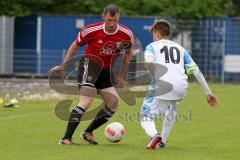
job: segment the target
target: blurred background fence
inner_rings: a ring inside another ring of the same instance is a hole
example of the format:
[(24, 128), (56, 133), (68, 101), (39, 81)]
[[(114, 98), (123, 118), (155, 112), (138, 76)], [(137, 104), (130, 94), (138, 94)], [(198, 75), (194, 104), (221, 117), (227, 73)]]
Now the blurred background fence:
[[(27, 74), (35, 76), (46, 76), (48, 72), (53, 66), (61, 64), (65, 56), (67, 50), (72, 41), (75, 39), (79, 29), (87, 25), (95, 22), (102, 21), (100, 17), (92, 16), (33, 16), (21, 18), (14, 18), (2, 16), (0, 19), (0, 76), (19, 74)], [(240, 19), (228, 18), (208, 18), (203, 20), (193, 21), (185, 21), (175, 20), (168, 18), (171, 21), (173, 29), (171, 39), (182, 45), (192, 53), (192, 56), (208, 80), (224, 83), (235, 82), (240, 82)], [(136, 37), (133, 49), (134, 56), (132, 62), (143, 62), (143, 51), (147, 44), (153, 41), (148, 30), (151, 25), (158, 17), (122, 17), (120, 22), (132, 29)], [(84, 52), (85, 46), (79, 49), (79, 54)]]

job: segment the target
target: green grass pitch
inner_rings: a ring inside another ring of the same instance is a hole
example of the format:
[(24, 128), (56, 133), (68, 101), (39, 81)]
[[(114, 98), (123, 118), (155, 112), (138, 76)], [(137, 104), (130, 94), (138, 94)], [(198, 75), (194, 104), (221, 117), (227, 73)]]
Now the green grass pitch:
[[(214, 109), (208, 106), (202, 91), (198, 84), (192, 84), (189, 88), (187, 97), (182, 102), (178, 111), (178, 115), (182, 115), (175, 124), (165, 149), (161, 150), (147, 151), (145, 147), (149, 140), (140, 126), (136, 116), (141, 106), (142, 98), (137, 99), (137, 106), (127, 106), (122, 100), (119, 112), (109, 121), (117, 121), (121, 123), (126, 127), (127, 133), (124, 139), (120, 143), (112, 144), (106, 140), (103, 133), (105, 125), (94, 132), (96, 139), (100, 144), (96, 146), (89, 145), (84, 143), (79, 140), (79, 135), (90, 121), (82, 122), (74, 134), (73, 140), (78, 144), (70, 146), (64, 146), (58, 145), (58, 141), (65, 131), (66, 122), (58, 119), (54, 113), (54, 106), (59, 102), (58, 100), (38, 101), (20, 101), (19, 108), (5, 109), (0, 107), (0, 160), (34, 160), (91, 160), (95, 159), (100, 160), (106, 160), (110, 159), (119, 160), (154, 160), (158, 159), (171, 160), (225, 160), (227, 159), (236, 160), (240, 158), (240, 102), (240, 85), (228, 85), (212, 84), (211, 86), (219, 101), (219, 107)], [(159, 121), (157, 127), (161, 128)], [(93, 106), (99, 103), (97, 100)], [(127, 119), (125, 113), (128, 114)]]

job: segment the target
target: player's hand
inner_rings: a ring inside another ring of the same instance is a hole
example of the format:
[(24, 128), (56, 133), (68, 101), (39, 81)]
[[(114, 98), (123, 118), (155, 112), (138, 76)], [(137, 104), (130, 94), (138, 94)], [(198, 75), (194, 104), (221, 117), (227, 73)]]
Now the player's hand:
[(51, 71), (55, 72), (59, 72), (63, 70), (63, 67), (61, 66), (56, 66), (52, 68)]
[(116, 86), (118, 88), (124, 88), (125, 82), (124, 78), (123, 78), (119, 76), (117, 77)]
[(213, 107), (217, 107), (218, 102), (215, 96), (211, 94), (207, 95), (207, 102)]

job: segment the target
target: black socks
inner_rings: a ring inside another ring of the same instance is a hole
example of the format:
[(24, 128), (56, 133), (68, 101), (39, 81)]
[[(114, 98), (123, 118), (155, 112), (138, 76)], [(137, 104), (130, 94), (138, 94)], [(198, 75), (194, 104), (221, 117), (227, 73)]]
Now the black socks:
[(104, 124), (112, 117), (115, 112), (112, 111), (105, 105), (106, 106), (101, 109), (100, 110), (97, 114), (95, 119), (91, 122), (85, 131), (86, 132), (92, 132), (96, 129), (103, 125)]
[(85, 110), (78, 106), (76, 106), (72, 111), (70, 115), (70, 116), (67, 127), (65, 134), (63, 138), (63, 139), (67, 139), (71, 140), (73, 134), (79, 124), (82, 117), (85, 111)]

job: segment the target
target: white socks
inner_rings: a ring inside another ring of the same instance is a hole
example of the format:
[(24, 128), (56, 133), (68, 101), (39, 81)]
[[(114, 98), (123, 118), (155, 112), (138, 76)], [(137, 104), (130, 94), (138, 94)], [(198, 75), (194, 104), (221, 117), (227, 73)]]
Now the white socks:
[(168, 110), (165, 114), (164, 121), (163, 119), (162, 132), (162, 141), (165, 145), (167, 141), (167, 139), (168, 137), (174, 124), (176, 116), (176, 112), (175, 110), (171, 111)]
[(158, 133), (157, 128), (156, 130), (155, 122), (152, 118), (144, 116), (141, 120), (141, 125), (142, 127), (145, 131), (148, 136), (152, 138), (153, 137)]
[[(162, 141), (165, 145), (167, 141), (167, 139), (175, 122), (176, 115), (176, 111), (175, 110), (169, 111), (171, 110), (167, 110), (165, 114), (165, 116), (163, 120), (162, 127), (162, 135), (161, 133), (162, 139)], [(151, 137), (155, 136), (158, 132), (156, 128), (154, 119), (153, 119), (149, 117), (144, 116), (141, 121), (141, 125), (142, 127), (145, 131), (148, 136)]]

